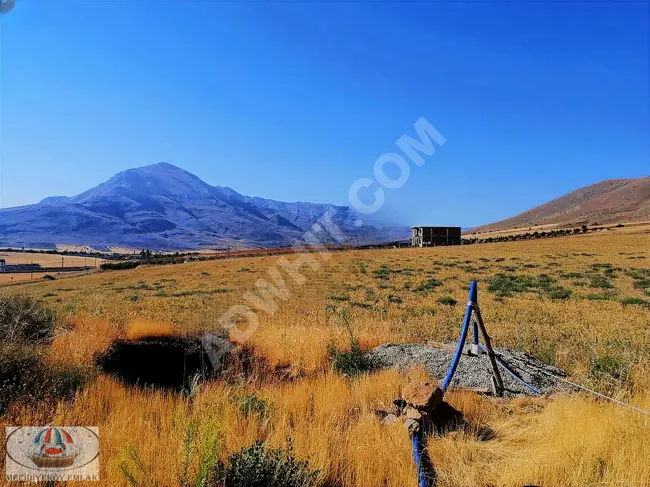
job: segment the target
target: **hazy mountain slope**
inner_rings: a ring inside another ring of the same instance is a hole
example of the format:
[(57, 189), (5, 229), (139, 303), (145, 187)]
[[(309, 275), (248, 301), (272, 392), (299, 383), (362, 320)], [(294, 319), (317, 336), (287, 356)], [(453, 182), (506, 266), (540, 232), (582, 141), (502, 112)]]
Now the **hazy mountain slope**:
[(634, 221), (650, 220), (650, 177), (634, 179), (624, 179), (608, 180), (578, 189), (554, 200), (513, 217), (497, 222), (475, 228), (471, 231), (483, 232), (550, 224), (560, 225), (593, 224), (605, 224)]
[(0, 245), (40, 246), (53, 244), (116, 245), (127, 247), (148, 247), (160, 249), (186, 249), (219, 246), (234, 240), (257, 246), (279, 246), (290, 245), (301, 238), (303, 232), (328, 210), (334, 210), (334, 220), (353, 236), (353, 214), (348, 207), (310, 203), (286, 203), (244, 196), (229, 188), (212, 186), (190, 173), (170, 164), (161, 163), (124, 171), (101, 184), (72, 198), (58, 197), (46, 198), (38, 204), (0, 210)]

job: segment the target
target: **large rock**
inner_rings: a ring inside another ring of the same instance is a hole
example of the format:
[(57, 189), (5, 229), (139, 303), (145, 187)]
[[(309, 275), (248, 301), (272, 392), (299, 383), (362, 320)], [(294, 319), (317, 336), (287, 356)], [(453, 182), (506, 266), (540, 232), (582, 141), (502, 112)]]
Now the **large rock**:
[(435, 383), (431, 382), (414, 381), (406, 385), (402, 391), (402, 398), (406, 401), (408, 405), (414, 408), (425, 411), (432, 411), (436, 406), (442, 402), (443, 396), (443, 392)]

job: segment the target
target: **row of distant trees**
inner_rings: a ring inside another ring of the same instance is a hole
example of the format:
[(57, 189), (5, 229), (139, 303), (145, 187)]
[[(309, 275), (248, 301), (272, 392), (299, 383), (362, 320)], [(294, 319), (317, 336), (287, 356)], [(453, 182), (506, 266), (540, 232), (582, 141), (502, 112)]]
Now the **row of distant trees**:
[[(502, 242), (555, 237), (584, 233), (591, 231), (596, 231), (609, 230), (611, 227), (594, 226), (590, 228), (586, 225), (583, 224), (581, 227), (543, 231), (528, 232), (521, 234), (513, 234), (482, 238), (478, 237), (463, 238), (462, 243), (465, 244), (476, 244), (498, 242)], [(621, 228), (625, 226), (623, 224), (619, 224), (614, 227), (617, 228)], [(598, 225), (597, 223), (593, 225)]]

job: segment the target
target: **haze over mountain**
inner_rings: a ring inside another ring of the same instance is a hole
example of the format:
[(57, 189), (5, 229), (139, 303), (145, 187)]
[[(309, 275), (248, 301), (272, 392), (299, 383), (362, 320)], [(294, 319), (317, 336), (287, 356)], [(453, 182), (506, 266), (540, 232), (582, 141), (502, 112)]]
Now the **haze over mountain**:
[(365, 237), (382, 239), (371, 228), (361, 231), (354, 226), (356, 218), (350, 207), (302, 202), (287, 203), (262, 198), (245, 196), (227, 187), (211, 186), (189, 172), (168, 163), (160, 163), (121, 172), (105, 182), (74, 197), (47, 197), (37, 204), (0, 210), (0, 246), (51, 247), (56, 244), (87, 245), (103, 248), (113, 246), (132, 248), (175, 249), (193, 249), (243, 245), (261, 247), (286, 246), (302, 240), (303, 233), (327, 212), (331, 213), (333, 221), (353, 240)]
[(608, 224), (650, 220), (650, 176), (636, 179), (620, 179), (606, 180), (589, 186), (583, 187), (542, 205), (510, 218), (490, 224), (477, 227), (471, 230), (477, 232), (484, 232), (551, 224), (559, 226), (564, 226), (588, 224)]

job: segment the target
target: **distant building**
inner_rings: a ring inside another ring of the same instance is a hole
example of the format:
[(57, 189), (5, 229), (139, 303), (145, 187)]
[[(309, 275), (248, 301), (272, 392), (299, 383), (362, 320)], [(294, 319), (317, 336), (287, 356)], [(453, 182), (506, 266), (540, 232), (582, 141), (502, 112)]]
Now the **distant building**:
[(412, 228), (411, 247), (422, 247), (448, 245), (461, 245), (461, 227), (440, 227), (421, 226)]
[(5, 267), (6, 261), (4, 259), (0, 259), (0, 272), (4, 272), (5, 271)]

